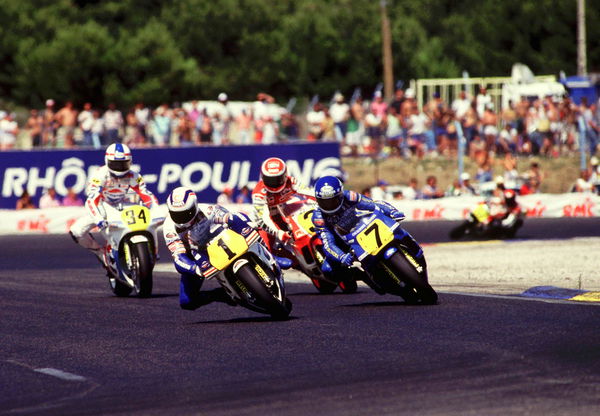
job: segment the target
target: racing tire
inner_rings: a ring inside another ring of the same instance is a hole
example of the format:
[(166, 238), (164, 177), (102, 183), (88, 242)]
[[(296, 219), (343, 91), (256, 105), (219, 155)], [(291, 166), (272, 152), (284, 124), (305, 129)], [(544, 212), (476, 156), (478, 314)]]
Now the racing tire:
[(352, 294), (357, 292), (358, 285), (356, 280), (352, 279), (348, 279), (340, 282), (339, 285), (340, 288), (344, 294)]
[(337, 284), (332, 283), (316, 278), (311, 278), (311, 280), (314, 286), (315, 286), (319, 293), (324, 294), (330, 294), (334, 292), (337, 286)]
[(149, 246), (147, 243), (139, 243), (129, 247), (133, 248), (131, 251), (133, 267), (130, 271), (133, 281), (134, 279), (135, 289), (139, 297), (145, 298), (151, 296), (153, 287), (153, 266), (152, 257), (150, 253)]
[[(247, 263), (240, 268), (236, 273), (236, 278), (259, 300), (259, 304), (276, 320), (284, 320), (288, 318), (292, 308), (292, 304), (290, 300), (285, 297), (283, 304), (275, 297), (252, 268), (253, 263)], [(262, 268), (273, 280), (276, 280), (269, 268)], [(256, 310), (259, 312), (265, 312)]]
[(110, 274), (108, 274), (109, 280), (109, 284), (113, 293), (117, 296), (120, 297), (125, 297), (129, 296), (133, 289), (125, 284), (119, 281), (114, 277)]
[(407, 291), (403, 291), (402, 297), (406, 296), (410, 299), (404, 299), (410, 303), (414, 303), (415, 299), (419, 303), (429, 305), (437, 304), (438, 296), (434, 289), (429, 284), (427, 280), (427, 273), (425, 268), (420, 274), (402, 253), (395, 253), (388, 261), (390, 265), (406, 285)]

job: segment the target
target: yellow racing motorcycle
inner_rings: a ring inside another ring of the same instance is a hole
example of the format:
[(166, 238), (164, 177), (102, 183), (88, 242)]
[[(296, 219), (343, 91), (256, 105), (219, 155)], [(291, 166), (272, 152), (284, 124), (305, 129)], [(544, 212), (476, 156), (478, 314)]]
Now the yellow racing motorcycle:
[(250, 223), (235, 215), (234, 224), (230, 227), (215, 225), (211, 228), (210, 237), (206, 250), (208, 261), (202, 261), (200, 255), (196, 253), (196, 259), (202, 272), (206, 279), (216, 279), (234, 301), (245, 308), (261, 313), (267, 314), (277, 319), (284, 319), (288, 317), (292, 307), (292, 303), (286, 296), (284, 283), (281, 270), (278, 263), (268, 250), (259, 234)]

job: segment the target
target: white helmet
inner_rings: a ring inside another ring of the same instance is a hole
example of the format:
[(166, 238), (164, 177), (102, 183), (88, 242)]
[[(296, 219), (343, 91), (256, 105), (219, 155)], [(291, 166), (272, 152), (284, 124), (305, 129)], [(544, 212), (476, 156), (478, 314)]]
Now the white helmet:
[(170, 217), (178, 228), (185, 229), (192, 225), (199, 212), (204, 216), (202, 212), (198, 207), (197, 195), (190, 188), (184, 187), (176, 187), (167, 198), (167, 204)]
[(111, 174), (118, 177), (123, 176), (130, 171), (132, 159), (131, 150), (124, 144), (118, 143), (114, 143), (109, 145), (105, 153), (105, 163)]

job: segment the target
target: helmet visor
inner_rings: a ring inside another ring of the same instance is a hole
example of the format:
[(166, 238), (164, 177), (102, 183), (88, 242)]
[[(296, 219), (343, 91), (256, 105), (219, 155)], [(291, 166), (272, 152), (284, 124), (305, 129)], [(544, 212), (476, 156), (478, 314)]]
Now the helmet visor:
[(273, 189), (277, 189), (282, 187), (285, 183), (286, 177), (285, 173), (277, 176), (269, 176), (263, 175), (263, 182), (267, 188)]
[(130, 170), (131, 162), (131, 160), (108, 160), (107, 164), (109, 169), (116, 172), (126, 172)]
[(183, 225), (187, 224), (193, 220), (197, 212), (196, 208), (195, 206), (183, 211), (169, 211), (170, 216), (174, 223), (179, 225)]
[(328, 212), (332, 212), (336, 211), (341, 205), (343, 201), (343, 194), (339, 194), (331, 198), (316, 198), (319, 206), (323, 211)]

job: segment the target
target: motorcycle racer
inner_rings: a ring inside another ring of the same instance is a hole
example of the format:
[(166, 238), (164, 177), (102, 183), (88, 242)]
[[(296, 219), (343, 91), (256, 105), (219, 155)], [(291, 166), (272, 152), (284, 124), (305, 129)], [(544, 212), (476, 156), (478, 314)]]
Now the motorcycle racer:
[[(206, 247), (213, 237), (211, 234), (213, 225), (222, 225), (240, 233), (252, 225), (249, 217), (240, 213), (231, 213), (219, 205), (209, 206), (204, 210), (198, 205), (197, 196), (190, 188), (178, 187), (171, 192), (167, 199), (167, 204), (169, 215), (163, 226), (163, 233), (167, 246), (171, 253), (176, 270), (180, 273), (180, 307), (189, 311), (212, 302), (221, 302), (233, 305), (237, 305), (221, 287), (208, 291), (199, 291), (205, 279), (203, 272), (212, 268), (206, 252)], [(290, 263), (276, 258), (282, 268), (289, 267)]]
[[(210, 229), (213, 224), (226, 224), (234, 227), (234, 215), (242, 216), (243, 214), (231, 214), (225, 209), (217, 205), (208, 207), (205, 212), (199, 207), (196, 194), (189, 188), (183, 187), (178, 187), (171, 192), (167, 199), (167, 204), (169, 215), (163, 226), (163, 233), (167, 246), (171, 253), (176, 270), (180, 273), (180, 289), (179, 293), (180, 307), (187, 310), (194, 310), (203, 305), (217, 301), (235, 305), (222, 287), (209, 291), (200, 291), (204, 278), (200, 264), (211, 265), (202, 253), (210, 239)], [(242, 220), (247, 221), (247, 217), (243, 216)]]
[(252, 201), (257, 218), (257, 223), (266, 233), (268, 238), (264, 238), (271, 250), (276, 239), (283, 243), (291, 239), (290, 231), (286, 223), (282, 218), (278, 206), (284, 203), (296, 195), (302, 195), (314, 200), (313, 192), (309, 189), (301, 186), (296, 179), (288, 174), (285, 162), (281, 158), (272, 157), (265, 160), (261, 166), (261, 179), (255, 187), (252, 193)]
[(379, 209), (386, 215), (397, 221), (401, 221), (405, 218), (404, 214), (388, 203), (381, 201), (376, 202), (362, 195), (352, 191), (344, 190), (342, 182), (334, 176), (324, 176), (317, 180), (314, 188), (318, 208), (313, 212), (312, 221), (319, 236), (322, 240), (326, 258), (322, 268), (324, 272), (333, 272), (341, 266), (350, 267), (355, 258), (338, 236), (338, 232), (342, 230), (349, 231), (357, 221), (357, 216), (361, 211), (369, 213)]
[(500, 196), (495, 196), (490, 199), (488, 203), (490, 210), (490, 225), (493, 227), (501, 227), (507, 229), (514, 227), (519, 228), (522, 224), (522, 209), (516, 198), (516, 192), (511, 189), (502, 189)]
[(145, 206), (151, 209), (158, 205), (157, 198), (147, 188), (142, 176), (138, 173), (130, 170), (132, 159), (131, 151), (125, 144), (113, 143), (106, 148), (105, 155), (105, 164), (96, 170), (89, 180), (87, 186), (87, 199), (84, 205), (89, 214), (77, 219), (70, 228), (70, 234), (77, 243), (93, 252), (107, 270), (109, 270), (107, 256), (108, 247), (99, 243), (89, 232), (95, 227), (102, 228), (107, 227), (106, 214), (103, 204), (115, 206), (124, 201), (128, 192), (133, 191), (138, 195)]

